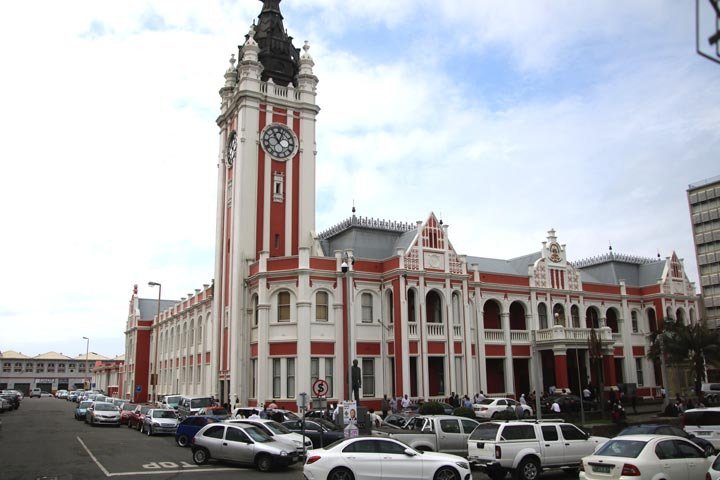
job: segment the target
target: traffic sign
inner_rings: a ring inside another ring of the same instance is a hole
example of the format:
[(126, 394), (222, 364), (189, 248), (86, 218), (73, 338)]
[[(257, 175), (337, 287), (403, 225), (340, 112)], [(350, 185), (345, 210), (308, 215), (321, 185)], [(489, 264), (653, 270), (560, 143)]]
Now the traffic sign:
[(329, 389), (328, 382), (322, 379), (317, 379), (312, 386), (313, 392), (316, 397), (325, 397)]
[(141, 385), (137, 385), (135, 391), (138, 393), (142, 392), (142, 387)]

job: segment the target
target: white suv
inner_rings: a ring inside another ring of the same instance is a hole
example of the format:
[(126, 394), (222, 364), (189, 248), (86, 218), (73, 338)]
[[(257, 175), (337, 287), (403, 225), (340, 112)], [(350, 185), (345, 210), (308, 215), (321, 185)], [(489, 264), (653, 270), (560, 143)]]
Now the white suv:
[(603, 437), (592, 437), (572, 424), (561, 421), (532, 421), (487, 422), (479, 425), (468, 438), (468, 460), (486, 473), (494, 480), (504, 478), (508, 472), (512, 472), (514, 478), (525, 480), (533, 480), (538, 478), (542, 470), (561, 468), (567, 470), (578, 470), (582, 458), (593, 453), (597, 447), (610, 439)]

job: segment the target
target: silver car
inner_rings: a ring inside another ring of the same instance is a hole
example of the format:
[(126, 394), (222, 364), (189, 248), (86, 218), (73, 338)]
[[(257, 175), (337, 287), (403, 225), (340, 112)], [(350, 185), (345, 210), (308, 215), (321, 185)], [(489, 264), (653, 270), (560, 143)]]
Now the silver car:
[(156, 434), (175, 434), (179, 422), (175, 409), (165, 409), (159, 408), (157, 409), (150, 409), (144, 417), (143, 422), (140, 426), (140, 432), (145, 433), (149, 436)]
[(193, 462), (199, 465), (205, 464), (210, 458), (254, 465), (262, 472), (266, 472), (275, 467), (285, 467), (298, 461), (298, 454), (289, 444), (276, 441), (257, 427), (248, 425), (217, 423), (205, 425), (194, 437), (192, 446)]
[(85, 422), (90, 424), (92, 426), (103, 424), (108, 424), (116, 426), (120, 426), (120, 412), (118, 408), (111, 403), (94, 401), (86, 410)]

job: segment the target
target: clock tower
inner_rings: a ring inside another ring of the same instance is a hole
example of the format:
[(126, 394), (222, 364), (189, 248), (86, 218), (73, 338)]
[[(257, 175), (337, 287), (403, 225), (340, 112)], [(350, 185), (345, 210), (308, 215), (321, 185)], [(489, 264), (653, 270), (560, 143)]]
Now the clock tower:
[(307, 41), (301, 53), (285, 30), (278, 0), (261, 0), (263, 5), (257, 23), (251, 26), (243, 44), (239, 46), (238, 59), (233, 55), (221, 90), (221, 112), (217, 120), (219, 136), (215, 282), (214, 327), (217, 333), (211, 360), (214, 371), (220, 373), (215, 395), (223, 401), (247, 400), (249, 387), (247, 362), (250, 330), (247, 324), (249, 306), (247, 281), (250, 265), (274, 257), (298, 257), (299, 251), (312, 248), (315, 225), (315, 124), (319, 109), (316, 103), (317, 78), (313, 74), (314, 63), (308, 52)]

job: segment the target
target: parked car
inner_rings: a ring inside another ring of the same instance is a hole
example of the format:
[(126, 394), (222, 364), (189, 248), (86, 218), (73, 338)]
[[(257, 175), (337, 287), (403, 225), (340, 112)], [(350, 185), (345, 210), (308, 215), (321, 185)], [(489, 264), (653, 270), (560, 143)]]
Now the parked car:
[(58, 389), (55, 393), (55, 397), (59, 399), (66, 399), (68, 394), (68, 391), (63, 389), (59, 390)]
[(160, 402), (160, 406), (164, 408), (169, 408), (177, 410), (179, 405), (179, 403), (182, 397), (181, 395), (165, 395)]
[(126, 402), (120, 408), (120, 424), (127, 425), (130, 417), (134, 414), (137, 404)]
[(30, 391), (29, 398), (34, 398), (32, 397), (40, 398), (42, 394), (42, 390), (39, 388), (32, 388)]
[(698, 437), (706, 440), (712, 443), (715, 449), (720, 449), (720, 407), (712, 407), (708, 408), (688, 409), (682, 416), (682, 423), (685, 431)]
[(0, 396), (0, 413), (4, 413), (4, 412), (13, 410), (13, 407), (9, 400), (5, 399), (4, 397)]
[(85, 422), (93, 426), (104, 424), (108, 424), (116, 426), (120, 426), (120, 413), (118, 408), (111, 403), (103, 402), (97, 402), (93, 401), (91, 405), (87, 407), (85, 419)]
[(75, 410), (75, 412), (74, 416), (76, 420), (85, 420), (87, 409), (93, 402), (91, 401), (83, 401), (78, 404), (78, 405)]
[(20, 398), (17, 394), (9, 393), (2, 393), (0, 396), (6, 400), (10, 403), (13, 410), (17, 410), (19, 408), (20, 404)]
[(436, 452), (440, 451), (463, 456), (467, 456), (467, 440), (472, 431), (478, 426), (479, 422), (468, 418), (444, 415), (421, 415), (411, 418), (402, 429), (388, 428), (379, 428), (372, 431), (373, 435), (394, 438), (417, 450)]
[(469, 462), (478, 467), (493, 479), (502, 479), (510, 472), (517, 480), (536, 480), (543, 470), (556, 469), (577, 470), (583, 457), (592, 454), (598, 446), (607, 442), (608, 438), (590, 436), (574, 425), (560, 421), (493, 421), (480, 424), (472, 433), (467, 442)]
[(137, 405), (135, 409), (132, 414), (128, 418), (128, 428), (134, 428), (139, 431), (142, 424), (147, 413), (153, 406), (146, 404), (141, 405)]
[(547, 413), (551, 413), (551, 407), (553, 403), (557, 401), (558, 404), (562, 413), (575, 413), (580, 412), (581, 401), (584, 411), (592, 411), (595, 407), (595, 403), (588, 400), (582, 400), (579, 396), (570, 394), (565, 394), (561, 395), (553, 395), (545, 397), (541, 400), (541, 407), (543, 412)]
[(214, 418), (219, 421), (221, 421), (229, 418), (229, 414), (225, 408), (217, 406), (212, 406), (210, 407), (205, 407), (200, 409), (197, 413), (198, 416), (210, 416)]
[[(333, 444), (325, 448), (310, 451), (303, 469), (303, 475), (308, 480), (335, 480), (380, 478), (385, 479), (449, 480), (468, 480), (472, 478), (469, 464), (465, 458), (450, 454), (434, 452), (422, 452), (414, 449), (399, 441), (389, 438), (359, 437), (344, 440)], [(382, 476), (377, 474), (382, 470)]]
[(706, 476), (706, 480), (720, 480), (720, 455), (718, 455), (709, 469)]
[[(340, 439), (344, 438), (344, 430), (335, 424), (327, 420), (318, 418), (305, 419), (305, 434), (312, 442), (314, 448), (319, 448), (325, 445), (328, 445)], [(292, 420), (283, 422), (282, 425), (289, 429), (291, 432), (300, 433), (303, 431), (302, 424), (302, 420)]]
[(715, 454), (716, 450), (711, 442), (703, 438), (693, 435), (678, 427), (670, 425), (654, 424), (640, 424), (627, 427), (616, 435), (619, 436), (643, 434), (666, 435), (670, 435), (677, 436), (688, 439), (694, 443), (708, 455)]
[(282, 441), (286, 443), (297, 450), (298, 455), (304, 457), (306, 451), (313, 448), (313, 443), (307, 436), (303, 437), (302, 434), (290, 431), (287, 427), (273, 420), (265, 419), (235, 419), (231, 420), (227, 420), (227, 423), (243, 424), (256, 426), (269, 436), (276, 440)]
[(593, 454), (582, 459), (580, 479), (587, 480), (604, 480), (622, 478), (631, 478), (639, 480), (649, 480), (657, 478), (691, 480), (704, 480), (714, 460), (712, 457), (707, 457), (703, 451), (693, 443), (683, 438), (663, 435), (629, 435), (610, 440), (603, 445)]
[(204, 426), (194, 437), (192, 443), (193, 462), (201, 466), (211, 459), (222, 460), (255, 465), (260, 471), (265, 472), (275, 467), (285, 467), (298, 461), (298, 454), (285, 443), (275, 441), (256, 426), (222, 423), (215, 423)]
[(182, 419), (192, 415), (197, 415), (199, 410), (205, 407), (210, 407), (214, 405), (214, 401), (212, 397), (208, 396), (200, 396), (196, 397), (186, 396), (182, 396), (177, 407), (179, 417)]
[(190, 416), (180, 422), (176, 430), (175, 437), (176, 443), (181, 447), (185, 447), (189, 446), (196, 433), (205, 426), (211, 423), (217, 423), (217, 420), (211, 417), (203, 416)]
[(149, 436), (156, 434), (175, 434), (179, 422), (176, 411), (173, 409), (150, 409), (144, 417), (143, 422), (140, 426), (140, 432), (145, 433)]
[[(472, 406), (475, 413), (476, 417), (485, 419), (492, 418), (497, 418), (501, 412), (510, 411), (514, 413), (518, 402), (513, 399), (507, 398), (487, 398)], [(527, 405), (521, 405), (523, 412), (523, 418), (528, 418), (533, 416), (533, 411), (531, 407)]]

